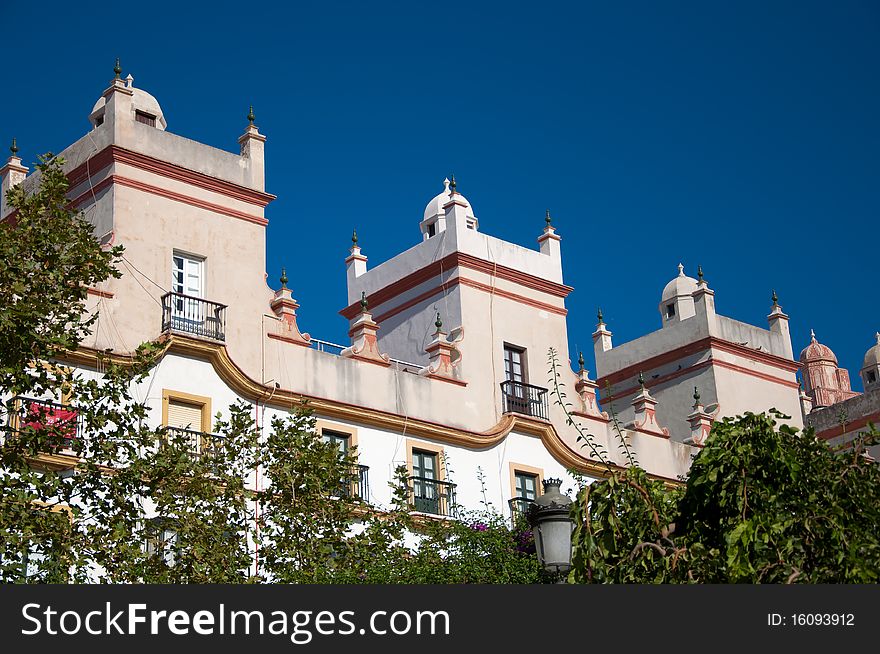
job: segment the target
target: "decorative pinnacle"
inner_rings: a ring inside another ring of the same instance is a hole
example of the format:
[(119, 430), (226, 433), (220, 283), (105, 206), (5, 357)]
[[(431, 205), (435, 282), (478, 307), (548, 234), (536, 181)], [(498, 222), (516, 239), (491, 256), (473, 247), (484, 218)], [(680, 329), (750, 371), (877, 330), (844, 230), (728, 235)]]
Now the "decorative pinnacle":
[(362, 297), (360, 301), (360, 304), (363, 312), (366, 312), (368, 308), (368, 302), (365, 293), (365, 291), (362, 291)]
[(703, 271), (701, 266), (698, 266), (698, 282), (702, 283), (703, 281), (704, 283), (704, 276)]
[(456, 193), (456, 182), (454, 174), (452, 174), (449, 186), (451, 193)]
[(17, 153), (19, 150), (15, 137), (13, 137), (12, 140), (10, 148), (9, 148), (11, 153), (13, 157), (17, 157)]
[(681, 277), (685, 276), (684, 269), (684, 267), (682, 263), (679, 263), (678, 266), (679, 275), (677, 275)]
[(437, 311), (437, 318), (436, 316), (435, 326), (438, 331), (440, 331), (442, 327), (442, 322), (439, 311), (438, 313)]
[(120, 59), (121, 58), (117, 57), (115, 63), (114, 69), (113, 70), (115, 74), (115, 79), (120, 79), (120, 76), (122, 71), (120, 63)]
[(358, 240), (356, 229), (354, 229), (351, 238), (353, 246), (357, 246)]
[(875, 333), (875, 337), (878, 345), (880, 345), (880, 331), (879, 331)]
[(585, 369), (584, 368), (584, 360), (583, 353), (579, 351), (578, 363), (580, 367), (581, 370)]
[(772, 294), (771, 298), (773, 303), (773, 308), (778, 307), (778, 297), (776, 291), (774, 290), (776, 289), (772, 290)]
[(603, 314), (601, 308), (602, 307), (599, 307), (597, 313), (598, 323), (600, 324), (604, 324), (603, 318)]
[(549, 209), (546, 209), (545, 222), (548, 227), (550, 226), (552, 221), (550, 211)]
[(701, 397), (697, 387), (695, 385), (694, 390), (694, 394), (693, 396), (697, 405), (700, 403), (700, 399)]
[(286, 289), (287, 287), (288, 278), (286, 274), (286, 270), (283, 266), (282, 268), (280, 280), (282, 287)]
[(645, 382), (643, 374), (643, 372), (639, 371), (638, 381), (643, 391), (645, 388)]
[(246, 118), (249, 122), (249, 125), (253, 125), (255, 120), (255, 117), (253, 109), (253, 105), (251, 105), (250, 104), (249, 111)]
[(811, 329), (810, 333), (811, 337), (811, 341), (814, 342), (816, 341), (816, 337), (815, 333), (813, 329)]

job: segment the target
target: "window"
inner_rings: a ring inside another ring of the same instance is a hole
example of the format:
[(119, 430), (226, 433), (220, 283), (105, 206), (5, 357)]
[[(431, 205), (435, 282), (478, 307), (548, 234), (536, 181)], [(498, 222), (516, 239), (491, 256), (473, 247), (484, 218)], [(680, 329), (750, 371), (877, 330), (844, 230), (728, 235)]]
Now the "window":
[(466, 222), (466, 228), (472, 230), (476, 230), (476, 224), (474, 220), (472, 219), (467, 219)]
[(350, 435), (346, 433), (336, 432), (328, 430), (322, 430), (322, 439), (326, 442), (335, 444), (338, 448), (341, 455), (347, 454), (349, 450)]
[(155, 128), (156, 120), (156, 116), (142, 111), (136, 110), (135, 115), (136, 121), (147, 125)]
[(162, 560), (165, 564), (170, 566), (174, 565), (174, 551), (177, 541), (177, 534), (174, 522), (170, 520), (160, 517), (147, 520), (145, 551), (149, 557), (156, 557)]
[(867, 371), (866, 374), (867, 382), (870, 383), (874, 383), (878, 380), (874, 371)]
[(435, 236), (436, 234), (436, 223), (432, 223), (427, 226), (427, 233), (429, 238)]
[(104, 120), (104, 116), (102, 115), (98, 116), (95, 120), (95, 127), (101, 126), (103, 124)]
[(504, 346), (504, 358), (505, 376), (508, 381), (523, 383), (527, 383), (528, 377), (525, 362), (525, 349), (506, 344)]
[(198, 259), (175, 253), (172, 258), (172, 283), (171, 290), (176, 293), (198, 298), (202, 297), (203, 293), (203, 261)]
[(512, 520), (516, 522), (518, 516), (523, 516), (527, 513), (529, 504), (535, 500), (541, 493), (543, 474), (543, 469), (511, 462), (510, 467), (511, 498), (509, 502)]
[(667, 304), (666, 308), (667, 314), (667, 318), (671, 318), (675, 316), (675, 307), (674, 303), (670, 304)]
[(416, 450), (412, 451), (413, 489), (414, 507), (416, 511), (435, 514), (440, 513), (440, 494), (437, 482), (438, 458), (438, 453)]
[(407, 439), (407, 467), (410, 473), (409, 482), (410, 501), (413, 511), (442, 516), (451, 516), (456, 513), (455, 484), (446, 480), (442, 446)]
[(184, 438), (189, 445), (189, 450), (194, 454), (203, 454), (209, 444), (206, 436), (211, 428), (211, 398), (189, 394), (177, 391), (163, 390), (162, 420), (164, 426), (168, 427), (170, 431)]

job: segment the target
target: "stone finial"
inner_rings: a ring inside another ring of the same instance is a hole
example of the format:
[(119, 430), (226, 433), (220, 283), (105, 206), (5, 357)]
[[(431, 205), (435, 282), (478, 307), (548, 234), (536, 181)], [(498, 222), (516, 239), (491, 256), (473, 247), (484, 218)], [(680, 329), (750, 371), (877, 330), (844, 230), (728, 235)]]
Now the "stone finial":
[(684, 277), (685, 275), (684, 271), (684, 267), (682, 263), (678, 264), (679, 277)]
[(597, 311), (597, 317), (599, 326), (600, 325), (604, 324), (603, 315), (603, 313), (600, 306)]
[(645, 390), (645, 381), (642, 370), (641, 372), (640, 370), (638, 378), (638, 382), (642, 390)]
[(246, 117), (249, 123), (249, 125), (254, 125), (255, 117), (253, 107), (254, 106), (250, 104), (249, 111)]
[(17, 154), (19, 150), (15, 137), (13, 137), (12, 140), (11, 145), (9, 149), (12, 154), (13, 157), (17, 157)]
[(549, 209), (546, 209), (545, 220), (545, 222), (548, 227), (551, 225), (552, 221), (550, 211)]
[(778, 301), (778, 296), (775, 290), (773, 288), (771, 298), (773, 305), (774, 308), (779, 306)]
[(115, 64), (113, 70), (115, 75), (115, 79), (120, 79), (121, 73), (122, 71), (120, 63), (120, 59), (118, 56), (115, 61)]
[(695, 400), (696, 405), (700, 404), (700, 401), (701, 397), (699, 392), (698, 387), (694, 386), (694, 394), (693, 396)]
[(356, 229), (354, 229), (351, 238), (353, 247), (357, 246), (358, 242), (358, 238), (357, 234)]
[(362, 310), (362, 312), (367, 312), (368, 308), (368, 301), (366, 297), (365, 291), (362, 291), (362, 296), (360, 301), (360, 305)]
[(286, 268), (282, 267), (280, 281), (282, 285), (282, 288), (287, 288), (288, 276), (287, 278), (286, 272)]
[(585, 364), (584, 357), (582, 352), (579, 352), (578, 362), (580, 370), (583, 370)]
[(813, 329), (810, 330), (811, 342), (816, 342), (816, 337), (815, 333)]
[(451, 179), (449, 182), (449, 189), (451, 193), (455, 193), (457, 192), (456, 187), (457, 187), (455, 178), (454, 174), (451, 175)]
[(436, 329), (439, 331), (442, 329), (442, 322), (439, 311), (437, 312), (435, 324)]
[(701, 265), (698, 265), (698, 283), (704, 283), (704, 276), (703, 271)]
[(880, 331), (879, 331), (875, 333), (875, 337), (878, 345), (880, 345)]

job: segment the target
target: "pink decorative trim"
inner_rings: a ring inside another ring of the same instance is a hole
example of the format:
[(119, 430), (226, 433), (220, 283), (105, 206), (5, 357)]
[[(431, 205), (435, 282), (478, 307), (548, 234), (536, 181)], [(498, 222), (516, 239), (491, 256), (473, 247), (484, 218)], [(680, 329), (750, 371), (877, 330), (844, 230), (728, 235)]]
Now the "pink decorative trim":
[(245, 202), (263, 207), (267, 206), (276, 196), (201, 173), (114, 145), (110, 145), (67, 174), (72, 188), (112, 163), (117, 162), (195, 186)]
[(88, 287), (86, 292), (90, 295), (93, 295), (105, 298), (114, 298), (114, 293), (97, 289), (96, 288)]

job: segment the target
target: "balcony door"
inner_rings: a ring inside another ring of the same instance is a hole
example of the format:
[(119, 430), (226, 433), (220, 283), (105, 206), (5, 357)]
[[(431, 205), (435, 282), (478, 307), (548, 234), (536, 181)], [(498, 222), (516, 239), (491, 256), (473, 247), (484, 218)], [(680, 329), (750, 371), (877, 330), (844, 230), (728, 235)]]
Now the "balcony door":
[(202, 325), (205, 321), (204, 309), (205, 304), (197, 300), (203, 297), (204, 291), (204, 261), (175, 253), (172, 259), (172, 292), (188, 297), (174, 297), (172, 304), (172, 318), (175, 328), (186, 330), (187, 326)]
[(529, 414), (529, 397), (527, 388), (528, 380), (525, 353), (525, 349), (511, 345), (504, 344), (504, 368), (506, 381), (510, 383), (505, 385), (507, 398), (507, 409), (517, 412)]
[(440, 514), (440, 495), (438, 485), (434, 480), (438, 480), (438, 454), (413, 449), (412, 457), (413, 485), (413, 503), (416, 511), (434, 514)]

